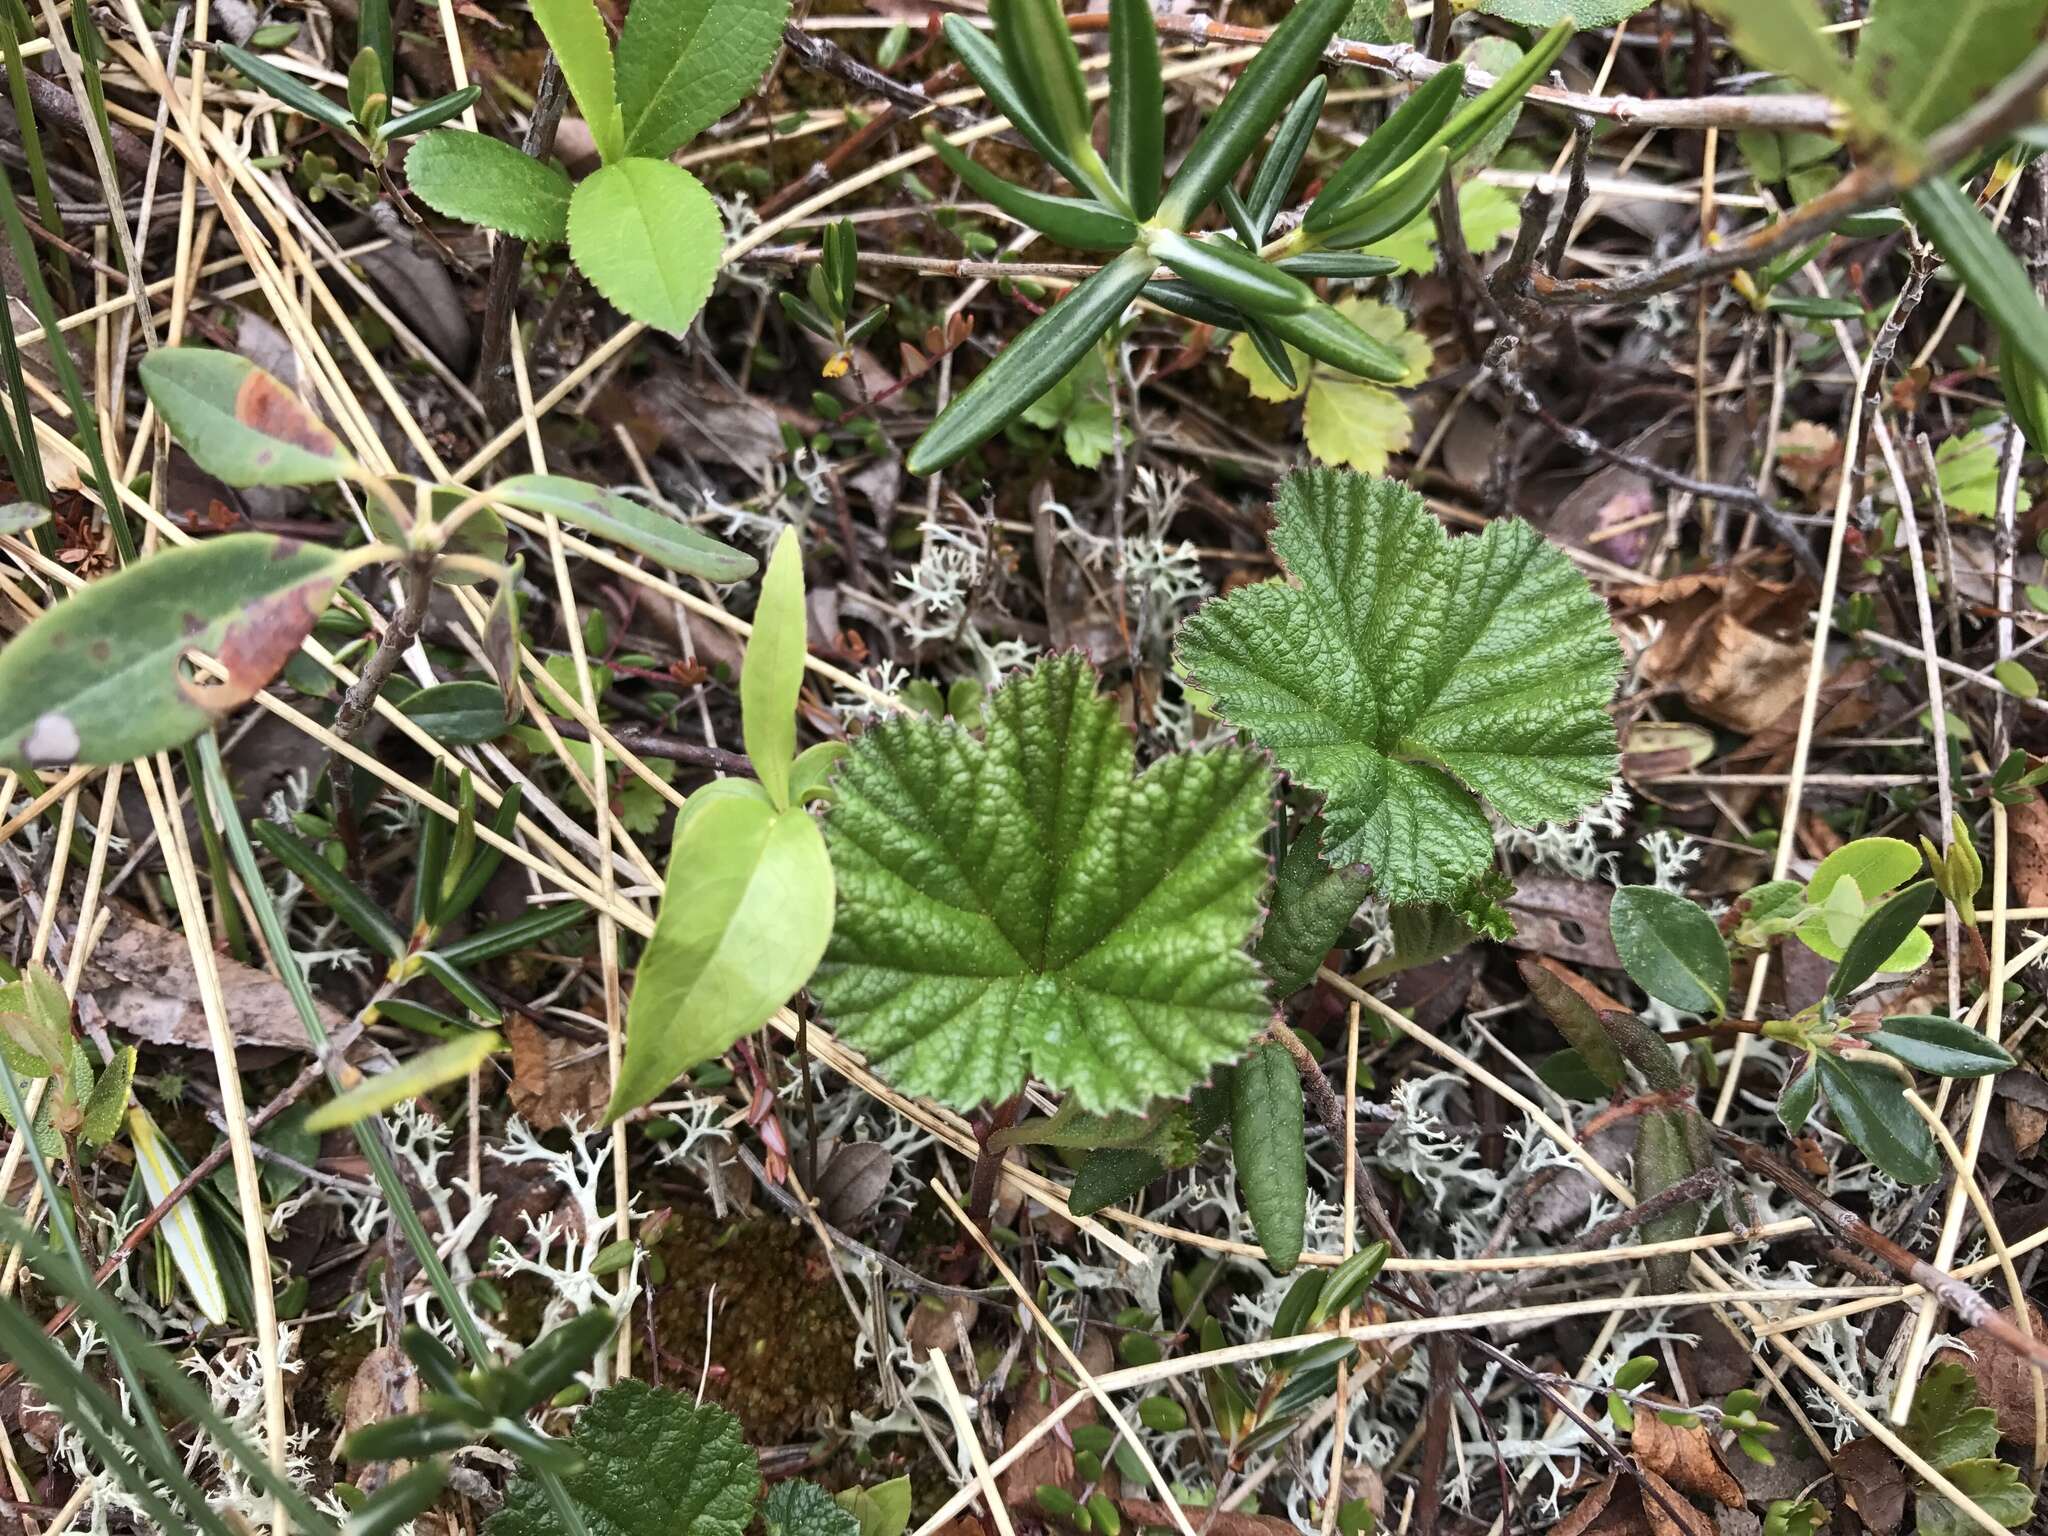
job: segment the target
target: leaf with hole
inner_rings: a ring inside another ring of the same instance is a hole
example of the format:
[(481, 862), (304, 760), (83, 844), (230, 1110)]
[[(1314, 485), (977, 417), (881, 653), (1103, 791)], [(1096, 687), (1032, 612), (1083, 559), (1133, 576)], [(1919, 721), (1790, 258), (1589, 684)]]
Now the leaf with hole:
[(138, 371), (146, 393), (178, 444), (206, 471), (234, 487), (324, 484), (354, 473), (355, 462), (303, 401), (274, 377), (239, 355), (205, 347), (162, 347), (144, 358)]
[(1370, 864), (1378, 891), (1392, 901), (1454, 900), (1493, 866), (1493, 833), (1475, 793), (1517, 826), (1572, 818), (1606, 794), (1618, 757), (1608, 708), (1621, 660), (1604, 608), (1566, 558), (1525, 523), (1496, 519), (1482, 536), (1450, 539), (1417, 495), (1394, 482), (1318, 469), (1290, 475), (1279, 490), (1273, 546), (1290, 578), (1247, 585), (1199, 610), (1181, 629), (1180, 666), (1231, 724), (1250, 733), (1298, 782), (1325, 794), (1326, 861)]
[(1715, 922), (1705, 910), (1684, 897), (1653, 887), (1624, 886), (1616, 892), (1610, 911), (1610, 926), (1615, 946), (1627, 974), (1655, 998), (1688, 1012), (1717, 1016), (1726, 1011), (1731, 979), (1730, 958)]
[(759, 1027), (809, 979), (834, 928), (835, 874), (816, 822), (804, 809), (778, 810), (765, 799), (734, 792), (710, 795), (700, 789), (679, 819), (660, 909), (629, 1000), (625, 1057), (606, 1117), (608, 1121), (650, 1101), (686, 1070), (723, 1054), (741, 1036)]
[[(268, 534), (240, 532), (158, 552), (96, 581), (47, 610), (0, 650), (0, 760), (32, 767), (121, 763), (184, 744), (230, 708), (248, 701), (284, 667), (356, 560), (341, 552)], [(212, 658), (224, 676), (187, 664), (194, 653)]]
[(575, 264), (609, 303), (631, 318), (678, 335), (686, 331), (710, 293), (719, 264), (724, 234), (721, 217), (708, 192), (690, 172), (669, 162), (636, 157), (611, 163), (576, 185), (569, 208), (568, 237)]
[(406, 155), (406, 172), (411, 191), (440, 214), (497, 230), (529, 242), (556, 243), (566, 240), (572, 187), (564, 171), (491, 136), (460, 129), (443, 129), (420, 138)]
[(1269, 1016), (1264, 981), (1248, 949), (1268, 871), (1262, 842), (1270, 816), (1271, 773), (1261, 756), (1234, 747), (1162, 759), (1134, 778), (1134, 743), (1085, 659), (1065, 654), (1012, 678), (990, 696), (981, 738), (956, 723), (904, 717), (867, 730), (841, 765), (826, 832), (840, 885), (839, 922), (811, 990), (842, 1036), (898, 1087), (963, 1109), (1011, 1096), (1033, 1075), (1091, 1112), (1141, 1108), (1155, 1097), (1183, 1095), (1218, 1064), (1236, 1057)]
[(553, 514), (559, 521), (651, 558), (671, 570), (717, 582), (733, 582), (751, 577), (759, 568), (754, 558), (627, 494), (559, 475), (523, 474), (498, 483), (489, 492), (498, 502), (535, 515)]

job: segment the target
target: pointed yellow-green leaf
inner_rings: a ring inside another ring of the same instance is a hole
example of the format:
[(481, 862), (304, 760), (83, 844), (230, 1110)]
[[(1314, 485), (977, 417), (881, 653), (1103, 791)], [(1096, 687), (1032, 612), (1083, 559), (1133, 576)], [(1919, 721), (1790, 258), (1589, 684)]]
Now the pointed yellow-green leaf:
[(795, 713), (805, 665), (807, 628), (802, 560), (795, 530), (786, 528), (779, 537), (765, 576), (745, 654), (740, 683), (744, 743), (757, 778), (778, 810), (789, 807), (790, 770), (796, 754)]

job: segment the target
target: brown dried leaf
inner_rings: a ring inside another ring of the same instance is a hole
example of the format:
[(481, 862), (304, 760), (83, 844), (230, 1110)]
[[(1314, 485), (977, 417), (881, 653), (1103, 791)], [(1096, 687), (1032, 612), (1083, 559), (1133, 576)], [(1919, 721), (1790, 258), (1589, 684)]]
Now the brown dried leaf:
[(1706, 1429), (1699, 1425), (1684, 1427), (1667, 1424), (1654, 1413), (1637, 1413), (1630, 1441), (1639, 1462), (1685, 1492), (1707, 1498), (1731, 1509), (1745, 1503), (1742, 1488), (1721, 1461)]
[(1894, 1536), (1903, 1521), (1908, 1484), (1902, 1466), (1890, 1450), (1872, 1438), (1854, 1440), (1833, 1456), (1834, 1471), (1846, 1502), (1855, 1511), (1870, 1536)]
[[(205, 1050), (212, 1046), (199, 989), (184, 936), (115, 905), (106, 931), (84, 971), (81, 992), (95, 1005), (107, 1024), (128, 1038), (147, 1044)], [(284, 986), (269, 974), (218, 955), (213, 962), (219, 976), (226, 1014), (238, 1045), (278, 1047), (303, 1052), (311, 1050), (302, 1022)], [(316, 1007), (331, 1036), (344, 1031), (350, 1021), (317, 1001)]]
[(503, 1031), (510, 1045), (513, 1067), (510, 1100), (514, 1111), (538, 1130), (562, 1129), (572, 1118), (585, 1127), (598, 1123), (609, 1097), (609, 1069), (604, 1053), (567, 1038), (548, 1033), (523, 1015), (507, 1014)]
[(1641, 1506), (1652, 1536), (1716, 1536), (1711, 1518), (1690, 1503), (1678, 1489), (1657, 1473), (1646, 1467), (1641, 1472)]
[(2028, 792), (2021, 803), (2008, 807), (2007, 822), (2010, 838), (2010, 854), (2014, 895), (2019, 905), (2030, 907), (2048, 904), (2048, 805), (2037, 792)]
[(350, 1382), (343, 1408), (341, 1441), (367, 1426), (419, 1410), (420, 1385), (412, 1362), (399, 1350), (386, 1344), (373, 1350), (361, 1361)]

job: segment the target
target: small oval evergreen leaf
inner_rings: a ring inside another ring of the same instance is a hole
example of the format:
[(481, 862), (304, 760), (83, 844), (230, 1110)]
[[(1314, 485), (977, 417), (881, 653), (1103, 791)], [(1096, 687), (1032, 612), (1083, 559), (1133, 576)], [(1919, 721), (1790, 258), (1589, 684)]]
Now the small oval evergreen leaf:
[(1939, 1015), (1905, 1015), (1886, 1017), (1878, 1029), (1861, 1037), (1865, 1045), (1890, 1055), (1912, 1067), (1940, 1077), (1971, 1078), (1996, 1074), (2016, 1066), (2015, 1058), (1995, 1040), (1959, 1020)]
[(1846, 947), (1827, 988), (1827, 999), (1837, 1003), (1848, 997), (1872, 977), (1910, 935), (1933, 904), (1939, 892), (1931, 881), (1923, 881), (1899, 891), (1865, 918)]
[(1629, 975), (1655, 998), (1686, 1011), (1716, 1016), (1726, 1011), (1731, 975), (1729, 955), (1714, 920), (1701, 907), (1681, 896), (1652, 887), (1624, 886), (1616, 892), (1609, 916), (1614, 945)]
[(1874, 1062), (1851, 1060), (1823, 1050), (1815, 1057), (1820, 1084), (1839, 1128), (1881, 1171), (1899, 1184), (1916, 1185), (1932, 1181), (1941, 1169), (1933, 1132), (1904, 1099), (1905, 1085), (1892, 1070)]

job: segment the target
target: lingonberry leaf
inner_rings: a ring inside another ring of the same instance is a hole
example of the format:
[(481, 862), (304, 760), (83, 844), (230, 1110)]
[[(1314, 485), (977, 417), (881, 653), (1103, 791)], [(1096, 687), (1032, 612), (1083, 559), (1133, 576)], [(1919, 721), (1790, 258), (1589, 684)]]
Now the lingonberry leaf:
[(1475, 793), (1517, 826), (1573, 818), (1606, 793), (1618, 759), (1608, 707), (1621, 662), (1603, 607), (1565, 557), (1521, 521), (1497, 520), (1480, 537), (1449, 539), (1418, 495), (1394, 482), (1314, 469), (1283, 481), (1276, 508), (1275, 549), (1291, 578), (1249, 585), (1199, 611), (1182, 630), (1178, 655), (1195, 683), (1216, 698), (1219, 714), (1267, 748), (1298, 781), (1326, 794), (1324, 858), (1333, 865), (1369, 863), (1380, 892), (1392, 901), (1451, 900), (1491, 866), (1493, 835)]
[(990, 697), (982, 737), (956, 723), (906, 717), (867, 731), (840, 767), (826, 833), (840, 893), (836, 928), (811, 988), (834, 1027), (895, 1085), (963, 1109), (1015, 1094), (1032, 1074), (1093, 1112), (1141, 1108), (1154, 1097), (1183, 1095), (1215, 1065), (1238, 1055), (1270, 1014), (1263, 979), (1248, 949), (1268, 871), (1262, 840), (1271, 812), (1271, 773), (1262, 755), (1236, 748), (1165, 758), (1134, 778), (1134, 743), (1085, 658), (1067, 654), (1008, 682)]
[[(688, 1395), (626, 1380), (598, 1394), (575, 1428), (573, 1440), (583, 1465), (562, 1480), (592, 1536), (741, 1536), (751, 1521), (760, 1484), (757, 1459), (745, 1442), (739, 1420), (720, 1406), (694, 1404)], [(566, 1536), (566, 1529), (537, 1482), (522, 1475), (509, 1485), (505, 1505), (486, 1525), (487, 1536)]]

